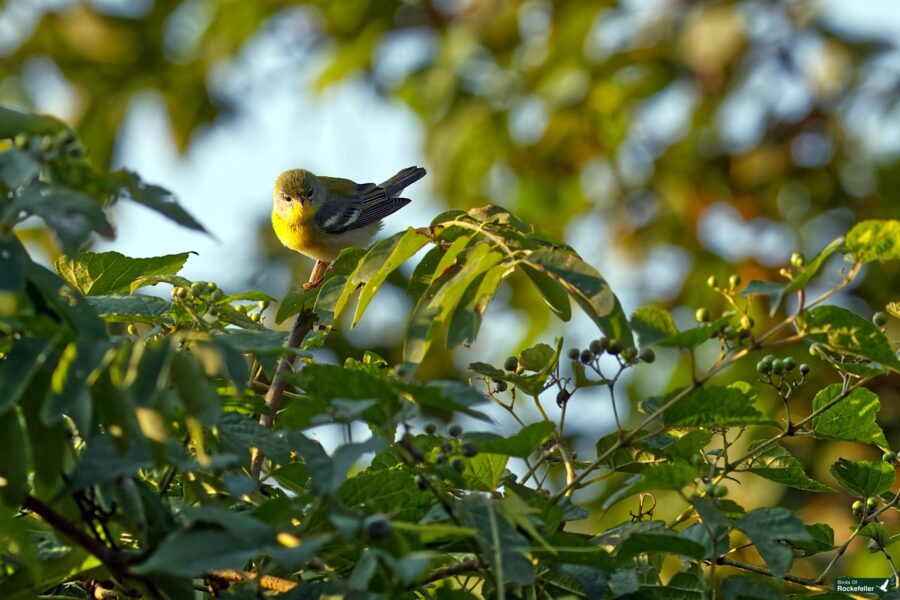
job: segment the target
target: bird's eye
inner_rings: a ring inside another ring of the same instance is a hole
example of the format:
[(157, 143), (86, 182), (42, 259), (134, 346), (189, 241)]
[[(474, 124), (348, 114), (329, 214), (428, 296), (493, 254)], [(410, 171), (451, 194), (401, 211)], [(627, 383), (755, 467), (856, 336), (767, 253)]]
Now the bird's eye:
[(292, 200), (291, 197), (285, 194), (286, 195), (282, 195), (283, 202), (284, 201), (289, 203)]

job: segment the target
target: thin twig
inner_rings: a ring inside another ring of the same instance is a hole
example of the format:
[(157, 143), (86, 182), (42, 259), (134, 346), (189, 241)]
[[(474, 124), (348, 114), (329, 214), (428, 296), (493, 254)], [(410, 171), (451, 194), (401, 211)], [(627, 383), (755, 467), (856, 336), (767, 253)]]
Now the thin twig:
[(475, 572), (481, 570), (483, 566), (479, 558), (468, 560), (452, 565), (438, 569), (433, 572), (420, 581), (410, 586), (408, 589), (412, 590), (425, 585), (464, 573)]
[(265, 575), (259, 576), (255, 573), (239, 571), (231, 569), (219, 570), (211, 571), (205, 576), (209, 579), (220, 580), (226, 582), (235, 584), (250, 581), (255, 581), (260, 588), (283, 593), (288, 592), (296, 588), (298, 584), (296, 582), (286, 579), (269, 575)]

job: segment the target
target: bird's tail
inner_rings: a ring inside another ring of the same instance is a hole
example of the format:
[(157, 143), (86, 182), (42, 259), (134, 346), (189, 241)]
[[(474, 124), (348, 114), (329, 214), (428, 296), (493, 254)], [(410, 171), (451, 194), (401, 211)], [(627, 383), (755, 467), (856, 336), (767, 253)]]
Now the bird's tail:
[(402, 170), (378, 186), (384, 189), (388, 198), (397, 197), (405, 188), (421, 178), (426, 174), (426, 169), (414, 166)]

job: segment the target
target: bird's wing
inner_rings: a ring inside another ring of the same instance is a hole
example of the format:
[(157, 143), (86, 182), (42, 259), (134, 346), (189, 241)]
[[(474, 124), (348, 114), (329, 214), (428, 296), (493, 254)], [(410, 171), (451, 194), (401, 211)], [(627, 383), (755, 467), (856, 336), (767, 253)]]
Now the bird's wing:
[(362, 201), (358, 197), (345, 199), (329, 200), (320, 205), (313, 218), (315, 222), (322, 231), (329, 234), (339, 234), (357, 227), (356, 223), (362, 212)]
[(418, 167), (410, 167), (402, 170), (381, 184), (377, 185), (373, 183), (355, 184), (348, 180), (333, 178), (321, 178), (329, 180), (331, 190), (337, 190), (346, 197), (329, 201), (320, 207), (314, 218), (318, 226), (325, 232), (331, 234), (338, 234), (374, 223), (384, 218), (410, 203), (410, 199), (397, 197), (405, 188), (425, 175), (425, 170)]

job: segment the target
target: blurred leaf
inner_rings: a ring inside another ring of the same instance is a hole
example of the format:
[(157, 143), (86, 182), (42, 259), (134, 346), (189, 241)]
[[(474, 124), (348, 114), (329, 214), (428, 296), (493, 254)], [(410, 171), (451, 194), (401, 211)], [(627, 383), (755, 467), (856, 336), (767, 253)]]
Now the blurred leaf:
[(894, 466), (883, 461), (855, 461), (840, 457), (830, 468), (830, 472), (847, 492), (854, 496), (864, 498), (871, 496), (877, 496), (890, 489), (896, 478)]
[(97, 435), (89, 440), (86, 448), (79, 458), (74, 470), (67, 478), (67, 488), (72, 491), (80, 490), (91, 486), (113, 481), (119, 477), (135, 475), (140, 469), (152, 467), (153, 462), (145, 445), (132, 444), (126, 453), (119, 453), (112, 438), (108, 435)]
[(806, 526), (810, 539), (806, 541), (800, 541), (796, 540), (788, 542), (792, 547), (800, 551), (800, 557), (806, 557), (821, 553), (830, 551), (835, 548), (834, 539), (834, 531), (830, 525), (822, 523), (815, 524)]
[(492, 420), (482, 412), (472, 407), (487, 403), (488, 399), (483, 395), (464, 383), (455, 381), (431, 381), (424, 383), (398, 381), (393, 384), (398, 390), (410, 396), (413, 402), (417, 404), (422, 417), (437, 417), (446, 422), (451, 421), (456, 413), (462, 413), (481, 420), (490, 422)]
[(571, 318), (571, 304), (565, 288), (558, 282), (546, 274), (525, 264), (521, 264), (521, 269), (532, 282), (548, 306), (561, 321), (568, 322)]
[(657, 343), (659, 346), (686, 349), (694, 348), (713, 338), (718, 331), (728, 323), (731, 317), (725, 316), (710, 323), (697, 326), (660, 339)]
[(163, 316), (167, 314), (171, 308), (171, 303), (158, 297), (143, 295), (133, 295), (131, 296), (93, 296), (86, 298), (87, 303), (106, 321), (121, 322), (139, 322), (154, 325), (161, 321)]
[(735, 523), (734, 527), (747, 535), (763, 558), (776, 579), (782, 579), (790, 567), (793, 559), (793, 554), (790, 548), (779, 541), (783, 540), (807, 542), (812, 539), (803, 521), (791, 511), (782, 507), (771, 507), (758, 509), (748, 513)]
[(386, 445), (380, 437), (374, 437), (363, 443), (341, 445), (330, 457), (324, 450), (321, 445), (302, 435), (297, 437), (298, 450), (310, 470), (312, 490), (316, 493), (331, 496), (337, 493), (346, 480), (349, 471), (363, 454), (381, 451)]
[(880, 363), (900, 374), (900, 362), (883, 333), (871, 323), (847, 309), (831, 305), (815, 307), (798, 318), (798, 322), (805, 337), (813, 341), (819, 342), (835, 352), (863, 357)]
[(55, 346), (54, 342), (32, 337), (25, 337), (17, 342), (9, 352), (0, 361), (0, 415), (4, 414), (18, 403), (34, 376), (47, 360)]
[[(755, 580), (747, 576), (730, 576), (725, 579), (721, 585), (723, 600), (744, 600), (748, 599), (757, 600), (783, 600), (784, 596), (777, 590), (761, 581)], [(827, 596), (827, 594), (816, 595), (819, 596)], [(824, 597), (822, 600), (831, 600)]]
[(29, 488), (28, 483), (28, 477), (32, 467), (28, 442), (19, 411), (15, 407), (0, 414), (0, 498), (10, 507), (18, 507)]
[(846, 235), (846, 246), (859, 262), (864, 263), (879, 261), (896, 260), (900, 259), (900, 221), (894, 220), (868, 220), (857, 223)]
[(474, 342), (478, 334), (485, 313), (503, 278), (508, 272), (508, 268), (501, 264), (490, 269), (470, 283), (453, 313), (449, 326), (447, 344), (448, 349), (463, 343), (470, 344)]
[(121, 170), (110, 175), (111, 181), (119, 185), (124, 193), (133, 201), (155, 211), (172, 221), (186, 228), (206, 233), (206, 229), (197, 221), (179, 204), (175, 200), (170, 192), (159, 186), (143, 182), (137, 174), (126, 170)]
[[(689, 392), (680, 400), (663, 412), (661, 418), (666, 425), (672, 427), (717, 427), (747, 425), (776, 425), (774, 421), (766, 418), (754, 407), (757, 392), (746, 382), (737, 382), (727, 387), (717, 386), (704, 386), (695, 388)], [(663, 398), (645, 402), (645, 408), (648, 412), (658, 408), (683, 391), (675, 390)]]
[(631, 327), (637, 333), (641, 346), (648, 346), (661, 340), (679, 334), (671, 315), (666, 309), (649, 306), (637, 309), (631, 318)]
[(686, 463), (680, 462), (675, 462), (667, 464), (661, 464), (648, 467), (640, 474), (629, 479), (624, 486), (616, 490), (605, 499), (602, 507), (606, 509), (621, 500), (640, 493), (652, 490), (666, 490), (679, 491), (692, 483), (698, 476), (696, 469)]
[(495, 583), (501, 587), (508, 583), (524, 585), (530, 584), (534, 579), (534, 569), (525, 554), (529, 547), (528, 541), (504, 518), (496, 503), (489, 499), (471, 495), (463, 501), (467, 523), (477, 531), (476, 539), (496, 579)]
[(21, 134), (29, 134), (38, 136), (53, 135), (71, 130), (62, 122), (54, 117), (13, 110), (5, 107), (0, 107), (0, 138), (12, 138)]
[(141, 575), (163, 574), (180, 577), (198, 577), (217, 569), (242, 569), (245, 563), (263, 551), (264, 547), (245, 540), (228, 532), (219, 530), (179, 530), (167, 537), (155, 550), (149, 558), (131, 569), (135, 573)]
[(91, 233), (95, 232), (110, 239), (113, 235), (113, 230), (104, 213), (101, 204), (94, 199), (80, 192), (59, 186), (32, 185), (23, 189), (13, 203), (14, 210), (22, 210), (39, 217), (52, 229), (60, 241), (66, 254), (75, 254), (88, 239)]
[(3, 183), (8, 189), (13, 190), (30, 181), (39, 175), (40, 164), (27, 153), (14, 147), (0, 153), (0, 183)]
[(552, 435), (555, 430), (554, 424), (548, 421), (542, 421), (525, 426), (513, 435), (503, 436), (488, 432), (469, 432), (464, 435), (463, 439), (474, 444), (480, 453), (499, 454), (514, 457), (526, 458), (537, 449)]
[[(877, 395), (866, 388), (855, 388), (846, 397), (814, 418), (811, 424), (817, 437), (853, 441), (877, 445), (881, 448), (889, 448), (888, 443), (876, 419), (881, 404)], [(819, 391), (814, 398), (812, 408), (814, 412), (822, 408), (841, 396), (843, 389), (842, 384), (832, 384)]]
[[(755, 455), (748, 465), (751, 472), (765, 478), (788, 486), (807, 491), (820, 492), (830, 491), (829, 487), (807, 476), (802, 464), (787, 450), (777, 443), (769, 445), (763, 452)], [(750, 453), (763, 442), (758, 441), (750, 445)]]
[(84, 252), (74, 257), (60, 256), (56, 262), (57, 271), (70, 285), (85, 296), (117, 294), (129, 291), (131, 283), (140, 277), (159, 275), (175, 275), (180, 271), (190, 253), (185, 253), (147, 258), (132, 258), (113, 251), (100, 253)]
[(198, 362), (187, 354), (179, 353), (174, 356), (171, 365), (172, 379), (184, 406), (186, 413), (205, 425), (212, 425), (218, 417), (221, 407), (221, 401), (212, 382), (207, 378)]
[(616, 549), (616, 557), (622, 561), (626, 561), (646, 553), (667, 553), (676, 554), (699, 560), (704, 557), (704, 550), (701, 545), (691, 540), (680, 537), (674, 532), (664, 529), (660, 529), (644, 533), (631, 533)]

